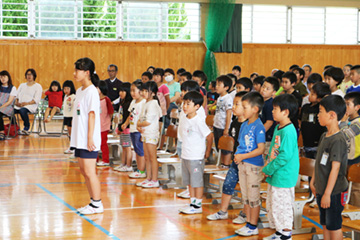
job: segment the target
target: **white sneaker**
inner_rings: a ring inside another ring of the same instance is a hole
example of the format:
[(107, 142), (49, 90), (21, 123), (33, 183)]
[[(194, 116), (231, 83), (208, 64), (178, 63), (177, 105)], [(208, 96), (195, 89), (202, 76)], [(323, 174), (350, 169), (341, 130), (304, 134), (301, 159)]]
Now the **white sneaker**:
[(146, 178), (146, 173), (141, 173), (138, 171), (131, 173), (128, 175), (130, 178)]
[(246, 223), (246, 217), (244, 217), (240, 215), (238, 215), (235, 219), (234, 218), (232, 222), (235, 224), (241, 224)]
[(263, 240), (281, 240), (281, 236), (283, 235), (279, 234), (281, 235), (277, 234), (279, 232), (275, 232), (275, 233), (267, 237), (264, 237)]
[(149, 181), (141, 186), (144, 188), (156, 188), (160, 187), (159, 181), (153, 182), (155, 181)]
[(246, 226), (243, 227), (235, 231), (235, 233), (241, 236), (247, 236), (258, 235), (259, 231), (258, 233), (258, 228), (253, 229), (253, 230), (249, 228)]
[(215, 213), (207, 216), (208, 221), (209, 220), (221, 220), (228, 219), (228, 212), (227, 212), (224, 214), (219, 214), (219, 212), (217, 212)]
[(141, 182), (136, 183), (136, 186), (141, 187), (145, 184), (148, 184), (146, 183), (151, 182), (147, 179)]
[(190, 204), (188, 204), (178, 209), (179, 213), (183, 212), (185, 210), (190, 207)]
[(132, 172), (133, 171), (133, 167), (131, 166), (129, 167), (125, 165), (126, 166), (123, 166), (119, 168), (114, 168), (114, 170), (122, 172)]
[(111, 164), (101, 161), (99, 163), (98, 161), (96, 165), (99, 166), (108, 166)]
[(104, 209), (103, 210), (103, 206), (102, 204), (97, 208), (95, 208), (89, 205), (85, 206), (81, 211), (79, 211), (80, 214), (87, 215), (92, 214), (103, 213)]
[(88, 205), (81, 207), (77, 209), (77, 212), (79, 212), (86, 208)]
[(120, 171), (118, 170), (124, 166), (124, 165), (121, 164), (113, 168), (113, 170), (118, 171)]
[(202, 213), (202, 207), (198, 208), (192, 207), (194, 206), (189, 206), (189, 207), (182, 209), (182, 211), (181, 212), (185, 214), (198, 214)]
[(69, 148), (63, 152), (66, 154), (73, 154), (74, 152), (74, 150), (70, 150), (70, 148)]
[(186, 190), (182, 192), (178, 194), (177, 193), (177, 197), (188, 199), (190, 198), (190, 194), (188, 190)]

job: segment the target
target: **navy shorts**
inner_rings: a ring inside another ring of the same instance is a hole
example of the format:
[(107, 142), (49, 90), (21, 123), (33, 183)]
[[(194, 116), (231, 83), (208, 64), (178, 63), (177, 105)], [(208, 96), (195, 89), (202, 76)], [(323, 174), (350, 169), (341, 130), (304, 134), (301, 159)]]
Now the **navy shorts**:
[(98, 151), (93, 151), (91, 152), (87, 150), (83, 149), (75, 149), (74, 155), (76, 156), (74, 157), (77, 157), (85, 159), (97, 159), (98, 155)]
[(139, 156), (144, 156), (143, 143), (141, 140), (141, 136), (140, 132), (132, 132), (134, 133), (130, 133), (131, 140), (135, 153)]
[(72, 127), (72, 117), (64, 117), (63, 122), (64, 120), (64, 125), (70, 127)]
[(342, 203), (342, 197), (344, 193), (339, 193), (341, 194), (331, 195), (330, 199), (331, 203), (329, 208), (325, 209), (321, 207), (321, 201), (322, 195), (318, 194), (317, 193), (316, 200), (319, 207), (320, 217), (320, 224), (326, 226), (327, 230), (333, 231), (338, 230), (342, 228), (342, 212), (344, 209), (344, 207)]
[[(213, 127), (213, 132), (215, 141), (215, 145), (218, 152), (219, 151), (218, 146), (219, 140), (221, 136), (223, 136), (224, 129), (220, 129), (215, 127)], [(220, 152), (224, 155), (230, 154), (232, 152), (224, 150), (223, 150)]]

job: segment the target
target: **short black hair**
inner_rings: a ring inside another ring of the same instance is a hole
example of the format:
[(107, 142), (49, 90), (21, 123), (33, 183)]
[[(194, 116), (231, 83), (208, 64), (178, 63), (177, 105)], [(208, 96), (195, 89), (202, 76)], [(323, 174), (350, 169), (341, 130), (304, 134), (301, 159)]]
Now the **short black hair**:
[(337, 95), (331, 95), (324, 97), (320, 102), (320, 106), (325, 107), (323, 108), (327, 111), (326, 112), (334, 111), (337, 115), (337, 120), (341, 120), (345, 114), (346, 112), (346, 105), (345, 101), (341, 96)]
[(273, 106), (275, 106), (279, 107), (281, 111), (288, 110), (289, 112), (289, 113), (288, 117), (291, 119), (295, 117), (298, 111), (299, 105), (298, 107), (298, 102), (294, 95), (292, 94), (282, 94), (274, 98), (273, 102)]
[(199, 70), (195, 70), (192, 75), (194, 76), (192, 77), (199, 77), (204, 83), (204, 85), (207, 81), (207, 77), (205, 73), (203, 71)]
[(101, 93), (105, 96), (107, 96), (108, 92), (108, 87), (106, 81), (104, 81), (100, 80), (97, 87), (98, 87)]
[(155, 67), (153, 66), (149, 66), (147, 69), (148, 72), (149, 70), (150, 69), (156, 70), (155, 69)]
[(324, 69), (322, 70), (327, 70), (329, 68), (334, 66), (332, 65), (328, 65), (324, 66)]
[(135, 80), (132, 84), (133, 85), (140, 90), (142, 89), (143, 81), (142, 83), (141, 79), (139, 79)]
[(354, 106), (360, 105), (360, 92), (349, 92), (351, 93), (347, 93), (344, 97), (345, 100), (349, 100), (353, 102)]
[(310, 74), (307, 80), (307, 84), (314, 84), (318, 82), (322, 82), (322, 76), (320, 74), (316, 73), (311, 73), (313, 74)]
[(216, 86), (216, 81), (211, 81), (209, 85), (210, 87), (211, 85), (214, 89)]
[(164, 70), (161, 68), (156, 68), (153, 73), (153, 75), (160, 75), (162, 78), (164, 75)]
[(281, 80), (283, 75), (285, 72), (281, 70), (279, 70), (275, 72), (273, 76), (277, 78), (278, 80), (279, 78), (279, 82)]
[(108, 70), (110, 67), (114, 67), (116, 72), (118, 71), (118, 69), (117, 65), (113, 64), (111, 64), (108, 66)]
[(121, 103), (127, 102), (131, 102), (132, 101), (132, 97), (130, 91), (131, 93), (131, 83), (127, 82), (123, 82), (119, 88), (119, 91), (126, 92), (126, 94), (125, 99), (121, 99)]
[(75, 94), (76, 94), (76, 90), (74, 84), (72, 80), (66, 80), (63, 84), (63, 90), (65, 87), (69, 87), (70, 89), (70, 95)]
[(351, 64), (347, 64), (343, 66), (345, 67), (349, 67), (350, 69), (354, 66)]
[(30, 72), (33, 76), (35, 82), (37, 75), (35, 70), (31, 68), (29, 69), (27, 69), (25, 73), (25, 79), (28, 72)]
[(179, 68), (176, 73), (178, 74), (176, 75), (180, 75), (180, 74), (185, 72), (187, 71), (183, 68)]
[(277, 92), (279, 90), (280, 86), (280, 84), (277, 78), (270, 76), (266, 78), (265, 78), (264, 82), (267, 82), (271, 84), (274, 90), (275, 91)]
[(289, 71), (285, 73), (282, 75), (282, 78), (286, 78), (290, 80), (291, 83), (295, 83), (297, 82), (297, 78), (295, 74), (295, 73)]
[(233, 70), (239, 70), (237, 71), (241, 72), (241, 67), (239, 65), (235, 65), (232, 69)]
[(330, 87), (327, 83), (323, 82), (318, 82), (313, 85), (311, 90), (318, 96), (316, 97), (321, 99), (328, 95), (331, 95), (331, 93)]
[(253, 80), (253, 85), (258, 84), (260, 84), (262, 86), (265, 79), (265, 76), (261, 75), (257, 77)]
[(167, 72), (175, 76), (175, 74), (174, 70), (170, 68), (166, 68), (164, 71), (165, 74)]
[(254, 107), (254, 106), (258, 107), (258, 113), (260, 113), (261, 112), (264, 105), (264, 100), (260, 93), (258, 92), (249, 92), (242, 97), (242, 101), (248, 101), (250, 105)]
[(295, 64), (294, 64), (289, 67), (289, 71), (291, 71), (295, 68), (299, 68), (299, 65)]
[(222, 82), (224, 85), (224, 87), (228, 87), (227, 92), (229, 92), (229, 91), (232, 86), (232, 81), (230, 77), (226, 75), (222, 75), (218, 77), (217, 77), (216, 81), (218, 82)]
[(303, 79), (305, 75), (305, 72), (303, 68), (297, 67), (298, 68), (294, 68), (293, 67), (292, 72), (297, 71), (299, 72), (300, 76), (303, 76), (299, 78), (301, 79), (299, 80), (303, 80)]
[(183, 98), (184, 102), (186, 100), (188, 100), (194, 103), (195, 107), (197, 105), (199, 105), (199, 107), (201, 107), (203, 103), (204, 98), (203, 97), (200, 93), (201, 92), (195, 91), (190, 91), (186, 93)]
[(151, 72), (147, 71), (145, 72), (143, 72), (141, 76), (145, 76), (149, 78), (149, 80), (152, 80), (153, 74)]
[(236, 97), (234, 98), (239, 97), (241, 98), (249, 92), (246, 91), (239, 91), (241, 92), (237, 92), (235, 96)]
[(185, 76), (187, 80), (191, 80), (192, 78), (192, 74), (189, 72), (184, 72), (179, 75), (181, 76)]
[(231, 78), (231, 80), (235, 83), (237, 79), (237, 78), (234, 74), (230, 73), (226, 75)]
[(303, 70), (306, 66), (307, 67), (311, 70), (309, 71), (312, 72), (312, 68), (311, 65), (307, 64), (304, 64), (302, 67)]
[(251, 78), (243, 77), (241, 79), (240, 77), (237, 81), (236, 79), (236, 84), (240, 84), (244, 86), (246, 90), (247, 89), (251, 89), (249, 90), (251, 91), (253, 87), (253, 84), (251, 80), (249, 79)]
[(360, 65), (355, 65), (351, 67), (351, 70), (355, 70), (356, 71), (360, 74)]
[(332, 67), (328, 68), (324, 73), (324, 76), (329, 76), (334, 80), (337, 82), (336, 85), (336, 86), (340, 85), (344, 78), (344, 74), (342, 69), (337, 67)]
[(254, 72), (250, 75), (250, 79), (251, 78), (254, 76), (258, 77), (260, 75), (258, 73)]
[(188, 81), (183, 82), (180, 87), (181, 89), (181, 91), (196, 91), (200, 92), (200, 87), (198, 83), (196, 81), (192, 80), (188, 80)]

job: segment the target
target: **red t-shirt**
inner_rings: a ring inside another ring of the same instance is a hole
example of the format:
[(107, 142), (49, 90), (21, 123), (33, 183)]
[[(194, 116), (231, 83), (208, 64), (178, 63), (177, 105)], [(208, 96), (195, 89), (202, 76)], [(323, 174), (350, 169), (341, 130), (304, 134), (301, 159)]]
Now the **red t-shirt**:
[(59, 107), (57, 108), (61, 109), (63, 100), (63, 93), (62, 91), (54, 92), (46, 91), (45, 94), (46, 95), (48, 96), (48, 106), (51, 107)]

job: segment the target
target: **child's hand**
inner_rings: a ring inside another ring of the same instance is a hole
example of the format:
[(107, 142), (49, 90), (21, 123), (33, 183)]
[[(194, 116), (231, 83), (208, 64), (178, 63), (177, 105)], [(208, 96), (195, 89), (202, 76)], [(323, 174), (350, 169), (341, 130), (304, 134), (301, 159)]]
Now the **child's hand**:
[(316, 190), (314, 185), (311, 181), (310, 183), (310, 188), (312, 192), (312, 193), (316, 198)]
[(120, 131), (118, 128), (116, 128), (115, 133), (118, 135), (120, 135), (121, 132)]
[(237, 164), (239, 164), (244, 158), (243, 159), (242, 154), (236, 154), (234, 158), (234, 162)]
[(96, 147), (92, 138), (87, 140), (89, 141), (88, 142), (87, 147), (89, 152), (91, 152), (95, 150), (96, 148)]
[(123, 132), (126, 128), (126, 125), (124, 123), (121, 127), (121, 128)]
[(145, 132), (144, 131), (142, 127), (137, 127), (137, 130), (141, 133)]
[(228, 129), (224, 129), (223, 134), (223, 136), (228, 136), (229, 134), (229, 130)]
[(330, 200), (330, 195), (326, 194), (324, 194), (321, 199), (321, 207), (325, 209), (330, 207), (331, 199)]

